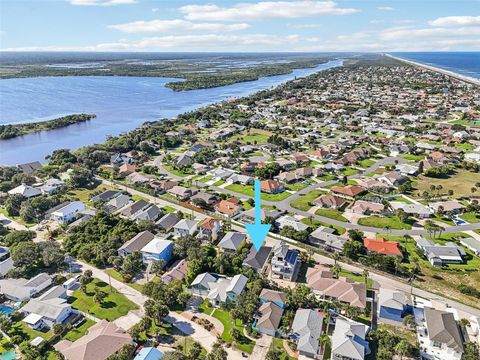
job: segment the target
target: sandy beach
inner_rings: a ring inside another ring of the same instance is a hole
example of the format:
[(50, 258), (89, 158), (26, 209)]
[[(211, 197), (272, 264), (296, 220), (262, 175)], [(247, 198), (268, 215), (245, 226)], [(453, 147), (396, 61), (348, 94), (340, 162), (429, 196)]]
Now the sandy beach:
[(470, 77), (466, 76), (437, 67), (432, 66), (413, 61), (404, 59), (399, 57), (393, 56), (389, 54), (384, 54), (389, 57), (406, 63), (424, 68), (433, 71), (452, 77), (458, 80), (466, 82), (475, 85), (480, 86), (480, 80)]

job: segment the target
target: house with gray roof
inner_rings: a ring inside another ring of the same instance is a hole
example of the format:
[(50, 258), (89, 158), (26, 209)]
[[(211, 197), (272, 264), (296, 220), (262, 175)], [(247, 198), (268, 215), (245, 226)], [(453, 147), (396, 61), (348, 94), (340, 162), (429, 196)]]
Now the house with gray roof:
[(147, 230), (139, 233), (129, 240), (122, 245), (118, 250), (119, 256), (124, 257), (136, 251), (139, 251), (151, 241), (154, 239), (155, 235)]
[(423, 253), (430, 263), (434, 266), (441, 266), (447, 264), (456, 264), (463, 263), (466, 255), (465, 250), (456, 244), (452, 242), (448, 242), (444, 245), (437, 244), (428, 239), (420, 238), (416, 240), (417, 246)]
[(230, 252), (234, 252), (238, 250), (245, 242), (247, 238), (246, 234), (240, 232), (228, 231), (220, 241), (217, 246), (223, 250), (226, 251)]
[(158, 207), (157, 205), (152, 205), (147, 208), (140, 211), (134, 214), (133, 219), (136, 221), (154, 221), (158, 219), (161, 216), (162, 212)]
[(370, 328), (366, 325), (340, 316), (336, 318), (334, 330), (331, 341), (331, 358), (337, 360), (342, 360), (346, 359), (351, 360), (364, 360), (366, 355), (370, 354), (369, 342), (365, 339), (369, 329)]
[(378, 293), (378, 313), (379, 321), (384, 320), (397, 322), (402, 323), (404, 317), (407, 313), (411, 312), (411, 307), (408, 300), (407, 295), (403, 292), (398, 290), (394, 290), (381, 287)]
[(460, 360), (464, 351), (464, 339), (453, 314), (449, 312), (437, 310), (429, 307), (425, 307), (424, 312), (426, 336), (421, 337), (422, 345), (422, 352), (426, 353), (431, 358), (454, 360)]
[(212, 306), (218, 307), (223, 304), (229, 304), (235, 302), (237, 297), (242, 293), (248, 281), (248, 278), (241, 274), (236, 275), (230, 278), (222, 275), (211, 273), (204, 273), (197, 276), (190, 285), (190, 291), (194, 294), (208, 299)]
[(270, 257), (272, 251), (272, 247), (262, 246), (258, 252), (255, 247), (256, 246), (252, 246), (249, 252), (244, 260), (242, 265), (253, 268), (255, 270), (260, 273), (264, 271)]
[(273, 336), (277, 334), (280, 324), (284, 309), (274, 303), (269, 301), (261, 304), (257, 311), (255, 315), (255, 321), (253, 327), (262, 334)]
[(292, 326), (290, 337), (297, 345), (297, 351), (301, 355), (313, 358), (318, 354), (319, 346), (319, 340), (322, 330), (323, 320), (323, 316), (318, 310), (304, 309), (298, 309), (295, 315)]
[(182, 218), (176, 213), (168, 213), (165, 215), (156, 222), (156, 225), (162, 230), (166, 232), (168, 232), (172, 230), (175, 224), (177, 224)]
[(309, 234), (309, 242), (313, 245), (317, 246), (327, 251), (341, 252), (348, 239), (334, 234), (335, 229), (327, 227), (321, 226)]
[(37, 294), (45, 289), (52, 284), (52, 280), (51, 276), (45, 273), (41, 273), (28, 280), (23, 278), (17, 279), (4, 279), (0, 280), (0, 294), (2, 294), (8, 299), (15, 301), (22, 301), (29, 300), (33, 295)]
[(473, 252), (478, 256), (480, 256), (480, 241), (470, 237), (471, 238), (461, 238), (460, 241), (461, 244), (472, 251)]
[(173, 232), (175, 236), (181, 237), (189, 235), (193, 235), (197, 230), (199, 221), (195, 220), (185, 219), (181, 219), (178, 223), (173, 226)]
[(292, 216), (284, 215), (276, 220), (275, 225), (280, 229), (282, 229), (288, 226), (292, 228), (296, 231), (303, 231), (308, 230), (309, 226), (297, 220), (293, 217)]
[(273, 252), (273, 256), (271, 262), (271, 269), (272, 277), (293, 281), (294, 276), (296, 276), (297, 271), (296, 271), (299, 265), (298, 257), (299, 253), (297, 249), (290, 249), (286, 243), (282, 241), (274, 248)]

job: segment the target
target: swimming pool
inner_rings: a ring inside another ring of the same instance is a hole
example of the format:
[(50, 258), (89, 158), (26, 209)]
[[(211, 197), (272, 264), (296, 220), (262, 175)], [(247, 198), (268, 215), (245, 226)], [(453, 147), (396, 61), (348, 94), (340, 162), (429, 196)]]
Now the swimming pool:
[(15, 354), (14, 350), (9, 350), (9, 351), (0, 355), (0, 360), (13, 360), (17, 359), (16, 352)]
[(10, 306), (4, 304), (0, 304), (0, 313), (1, 313), (7, 316), (14, 312), (14, 308)]

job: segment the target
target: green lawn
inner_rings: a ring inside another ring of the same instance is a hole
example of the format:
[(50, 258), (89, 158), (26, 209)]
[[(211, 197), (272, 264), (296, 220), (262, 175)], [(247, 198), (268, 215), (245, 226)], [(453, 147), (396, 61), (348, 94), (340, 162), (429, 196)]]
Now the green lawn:
[[(108, 269), (104, 271), (107, 273), (113, 278), (119, 281), (124, 282), (123, 279), (123, 277), (119, 272), (112, 268), (113, 269)], [(129, 286), (135, 289), (140, 292), (142, 292), (143, 288), (143, 285), (134, 283), (125, 283)]]
[(205, 299), (201, 305), (199, 307), (200, 312), (204, 313), (207, 315), (211, 315), (214, 309), (211, 306), (208, 300), (209, 299)]
[(367, 168), (373, 165), (374, 163), (375, 165), (375, 161), (371, 159), (365, 159), (360, 161), (359, 162), (359, 166), (361, 166), (363, 168)]
[(290, 205), (295, 208), (304, 211), (308, 211), (311, 207), (310, 203), (316, 199), (316, 198), (325, 193), (324, 191), (318, 190), (314, 190), (304, 195), (299, 197), (293, 201), (292, 201)]
[(273, 341), (273, 347), (276, 351), (280, 353), (279, 360), (295, 360), (296, 358), (290, 356), (286, 351), (283, 345), (283, 339), (278, 338), (274, 338)]
[(243, 325), (241, 321), (232, 319), (229, 312), (221, 309), (216, 309), (212, 314), (212, 316), (218, 319), (224, 326), (224, 330), (221, 336), (224, 341), (228, 343), (232, 343), (233, 339), (230, 333), (232, 328), (234, 327), (238, 329), (242, 335), (242, 339), (238, 342), (235, 343), (235, 347), (239, 350), (251, 354), (253, 350), (255, 343), (251, 340), (243, 336)]
[(319, 209), (314, 213), (317, 215), (327, 217), (336, 220), (344, 222), (348, 222), (348, 220), (344, 217), (343, 216), (341, 211), (333, 209), (325, 209), (321, 208), (323, 209)]
[(425, 157), (425, 155), (424, 154), (420, 155), (408, 154), (403, 154), (399, 156), (407, 160), (414, 161), (419, 161), (424, 159)]
[[(249, 186), (238, 184), (232, 184), (224, 188), (238, 193), (239, 193), (252, 197), (254, 196), (254, 191), (253, 186)], [(262, 200), (269, 201), (280, 201), (285, 199), (289, 197), (291, 194), (285, 191), (284, 192), (276, 194), (271, 194), (263, 193), (262, 191), (261, 196)]]
[(298, 191), (302, 189), (303, 189), (308, 186), (306, 183), (302, 182), (294, 182), (296, 183), (289, 184), (285, 187), (289, 190), (294, 191)]
[(462, 169), (455, 169), (454, 173), (445, 178), (437, 178), (427, 177), (423, 175), (419, 175), (412, 183), (413, 187), (417, 190), (412, 193), (419, 198), (425, 190), (430, 192), (430, 186), (433, 185), (437, 186), (441, 184), (442, 188), (441, 193), (445, 194), (452, 189), (454, 198), (459, 198), (463, 196), (472, 196), (471, 189), (479, 180), (479, 174)]
[(206, 176), (196, 179), (196, 181), (197, 181), (205, 183), (212, 179), (212, 176), (210, 175), (206, 175)]
[(40, 336), (46, 340), (48, 340), (54, 335), (53, 330), (43, 331), (39, 331), (31, 329), (24, 321), (20, 321), (16, 323), (7, 331), (8, 335), (12, 336), (19, 335), (30, 340)]
[(0, 213), (1, 213), (6, 217), (11, 220), (13, 220), (27, 227), (32, 227), (38, 224), (35, 223), (30, 223), (26, 222), (19, 216), (13, 216), (9, 215), (6, 209), (2, 207), (0, 207)]
[(189, 173), (185, 173), (180, 171), (173, 168), (173, 166), (164, 164), (162, 165), (164, 169), (173, 174), (182, 177), (186, 177), (193, 174)]
[(260, 129), (252, 129), (249, 131), (244, 131), (232, 137), (232, 141), (238, 141), (245, 144), (249, 143), (252, 144), (256, 143), (257, 144), (265, 144), (268, 142), (268, 138), (273, 134), (272, 132)]
[(176, 211), (176, 209), (170, 206), (166, 206), (162, 207), (163, 210), (168, 213), (172, 213)]
[(75, 198), (78, 198), (78, 200), (85, 203), (89, 203), (92, 195), (92, 193), (97, 192), (104, 192), (104, 191), (113, 189), (113, 187), (100, 183), (99, 185), (94, 188), (91, 189), (83, 188), (71, 190), (67, 194)]
[[(175, 342), (173, 346), (177, 349), (181, 349), (184, 354), (189, 352), (192, 346), (195, 341), (191, 336), (179, 336), (178, 340)], [(207, 352), (202, 346), (202, 350), (200, 354), (199, 359), (203, 359), (206, 356)]]
[(480, 214), (479, 214), (475, 212), (466, 212), (460, 216), (462, 219), (470, 223), (473, 223), (480, 222)]
[[(112, 321), (127, 314), (131, 310), (137, 309), (139, 307), (125, 297), (125, 296), (114, 289), (110, 289), (108, 284), (96, 278), (87, 286), (86, 294), (80, 288), (74, 291), (70, 300), (73, 307), (101, 319), (105, 319)], [(96, 287), (108, 294), (101, 305), (93, 301), (94, 291)]]
[(217, 186), (217, 187), (224, 184), (226, 182), (223, 180), (220, 180), (216, 181), (214, 184), (213, 182), (213, 186)]
[(77, 327), (72, 329), (64, 335), (63, 339), (68, 340), (74, 342), (85, 334), (89, 328), (95, 324), (95, 322), (89, 319), (85, 319), (83, 323)]
[(305, 218), (301, 221), (305, 224), (311, 227), (312, 228), (316, 228), (320, 226), (329, 227), (334, 228), (339, 236), (345, 233), (346, 231), (346, 229), (342, 227), (335, 225), (329, 224), (313, 219)]
[(348, 166), (346, 166), (344, 172), (343, 170), (342, 175), (347, 176), (349, 176), (359, 173), (359, 170), (356, 169)]
[(412, 228), (411, 224), (406, 223), (402, 222), (395, 216), (384, 217), (375, 215), (359, 219), (358, 224), (366, 226), (381, 228), (386, 228), (404, 230)]

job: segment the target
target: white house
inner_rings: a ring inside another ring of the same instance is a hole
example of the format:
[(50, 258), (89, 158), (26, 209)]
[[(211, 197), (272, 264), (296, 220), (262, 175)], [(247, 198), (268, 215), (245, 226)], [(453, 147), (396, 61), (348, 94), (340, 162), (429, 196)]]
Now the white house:
[(2, 294), (8, 299), (15, 301), (23, 301), (28, 300), (34, 295), (40, 292), (45, 289), (52, 284), (52, 280), (51, 276), (45, 273), (41, 273), (29, 280), (20, 278), (21, 279), (6, 279), (0, 280), (0, 294)]
[(212, 305), (217, 307), (223, 304), (231, 303), (235, 301), (237, 297), (241, 294), (247, 284), (248, 278), (241, 274), (235, 276), (231, 278), (216, 274), (210, 273), (204, 273), (197, 276), (190, 285), (190, 290), (193, 294), (205, 297)]
[(38, 196), (42, 194), (42, 193), (39, 189), (35, 188), (32, 187), (28, 185), (22, 184), (15, 188), (8, 191), (8, 194), (11, 195), (19, 194), (27, 198)]
[(81, 212), (85, 210), (85, 206), (82, 202), (78, 201), (74, 201), (56, 210), (50, 214), (50, 218), (60, 224), (67, 224), (71, 222), (76, 219), (76, 218)]
[(183, 236), (192, 235), (197, 231), (198, 223), (196, 220), (182, 219), (173, 227), (173, 230), (174, 236), (183, 237)]

